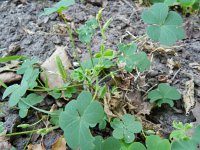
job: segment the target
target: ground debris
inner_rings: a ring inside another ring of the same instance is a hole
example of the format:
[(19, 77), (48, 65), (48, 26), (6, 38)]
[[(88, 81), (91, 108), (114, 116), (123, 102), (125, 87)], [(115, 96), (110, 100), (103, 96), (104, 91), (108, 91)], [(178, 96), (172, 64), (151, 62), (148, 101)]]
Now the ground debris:
[(53, 142), (52, 149), (53, 150), (67, 150), (66, 143), (66, 142), (64, 138), (65, 137), (59, 137), (55, 142), (54, 144)]
[(45, 83), (46, 79), (48, 79), (48, 84), (49, 88), (62, 87), (64, 84), (64, 82), (62, 78), (59, 74), (59, 70), (58, 69), (55, 60), (56, 62), (56, 57), (59, 56), (65, 69), (67, 73), (69, 73), (69, 69), (72, 67), (68, 57), (65, 51), (65, 48), (67, 48), (62, 46), (58, 46), (57, 45), (56, 50), (41, 66), (44, 71), (42, 72), (40, 76), (41, 80)]
[(185, 83), (185, 93), (183, 94), (184, 108), (185, 106), (186, 115), (190, 113), (191, 109), (193, 108), (195, 104), (194, 93), (194, 83), (193, 79), (190, 80)]
[(45, 148), (43, 143), (39, 143), (41, 144), (30, 144), (28, 145), (28, 149), (26, 150), (46, 150), (46, 148)]

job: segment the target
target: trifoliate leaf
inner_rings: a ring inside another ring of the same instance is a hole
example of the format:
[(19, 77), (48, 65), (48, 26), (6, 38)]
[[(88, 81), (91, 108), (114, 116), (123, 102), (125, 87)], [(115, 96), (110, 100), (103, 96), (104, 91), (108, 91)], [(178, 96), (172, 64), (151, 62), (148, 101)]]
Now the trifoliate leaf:
[(30, 107), (29, 105), (33, 105), (32, 106), (37, 104), (43, 101), (43, 97), (40, 96), (36, 94), (32, 93), (33, 94), (29, 94), (26, 98), (21, 98), (21, 99), (18, 104), (19, 110), (20, 108), (19, 113), (20, 117), (23, 118), (27, 116), (28, 110)]
[(161, 139), (158, 135), (151, 135), (146, 138), (146, 142), (147, 150), (171, 150), (171, 145), (169, 141), (170, 140), (165, 139)]
[(112, 150), (110, 149), (115, 150), (119, 150), (120, 148), (120, 142), (116, 139), (112, 137), (110, 137), (104, 140), (101, 136), (99, 136), (95, 137), (95, 139), (94, 143), (95, 147), (94, 150)]
[(95, 30), (98, 26), (97, 20), (94, 18), (89, 20), (84, 24), (86, 25), (81, 26), (77, 31), (77, 32), (79, 36), (79, 40), (83, 43), (90, 43), (91, 40)]
[(92, 96), (91, 93), (87, 92), (80, 92), (82, 93), (78, 96), (77, 100), (73, 100), (68, 103), (65, 108), (64, 112), (61, 112), (59, 119), (59, 124), (61, 128), (64, 132), (65, 139), (66, 139), (69, 146), (73, 149), (83, 149), (91, 150), (95, 147), (93, 143), (94, 139), (91, 134), (89, 128), (90, 127), (94, 127), (97, 123), (101, 122), (104, 116), (104, 113), (102, 105), (98, 102), (92, 100)]
[(43, 13), (40, 14), (40, 16), (47, 15), (49, 15), (56, 12), (60, 13), (61, 12), (64, 10), (68, 9), (68, 7), (74, 4), (75, 4), (75, 0), (62, 0), (60, 1), (54, 5), (52, 6), (54, 7), (49, 8), (45, 8)]
[(160, 83), (162, 84), (159, 84), (158, 88), (149, 92), (148, 94), (148, 98), (149, 98), (151, 103), (156, 102), (159, 107), (164, 103), (168, 103), (172, 108), (174, 104), (173, 100), (174, 101), (175, 100), (179, 100), (181, 98), (181, 94), (178, 92), (176, 88), (172, 87), (165, 83)]
[(119, 61), (125, 63), (125, 68), (128, 72), (132, 72), (133, 68), (136, 67), (142, 72), (148, 69), (149, 69), (150, 65), (150, 62), (147, 57), (146, 53), (142, 52), (138, 52), (138, 53), (136, 52), (137, 48), (136, 44), (132, 43), (127, 45), (121, 43), (119, 44), (118, 45), (118, 49), (122, 52), (122, 56), (119, 57)]
[(113, 133), (113, 137), (117, 139), (125, 139), (123, 140), (127, 143), (130, 143), (134, 141), (135, 137), (135, 133), (137, 133), (141, 132), (142, 128), (142, 126), (140, 122), (135, 120), (135, 117), (129, 114), (125, 114), (122, 118), (121, 120), (117, 118), (114, 119), (112, 123), (111, 121), (111, 126), (114, 130)]
[(173, 45), (176, 41), (184, 38), (185, 37), (185, 33), (183, 28), (182, 25), (183, 22), (181, 16), (177, 13), (173, 11), (169, 11), (169, 9), (167, 5), (163, 3), (156, 3), (149, 9), (144, 11), (142, 15), (142, 18), (145, 23), (149, 24), (149, 26), (147, 28), (147, 33), (150, 38), (155, 41), (159, 41), (161, 44), (168, 45)]

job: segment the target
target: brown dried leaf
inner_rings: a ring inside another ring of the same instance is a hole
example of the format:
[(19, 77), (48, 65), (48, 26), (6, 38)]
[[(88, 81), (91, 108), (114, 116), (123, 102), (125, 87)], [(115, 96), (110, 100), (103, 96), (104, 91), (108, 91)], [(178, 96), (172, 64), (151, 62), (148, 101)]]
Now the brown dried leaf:
[(141, 94), (141, 92), (136, 90), (134, 90), (130, 92), (125, 95), (126, 101), (128, 101), (128, 107), (130, 110), (128, 111), (135, 111), (133, 112), (139, 115), (145, 115), (145, 114), (149, 115), (153, 107), (153, 104), (150, 103), (143, 100)]
[(52, 88), (59, 87), (63, 86), (64, 82), (59, 74), (59, 70), (58, 69), (55, 61), (57, 56), (59, 56), (61, 60), (66, 71), (67, 72), (69, 72), (69, 69), (72, 67), (68, 57), (65, 51), (65, 47), (61, 46), (56, 46), (56, 50), (52, 55), (52, 56), (45, 61), (42, 65), (41, 67), (43, 68), (44, 72), (41, 73), (40, 77), (43, 82), (47, 81), (46, 80), (46, 76), (48, 78), (48, 82), (49, 88)]
[(64, 138), (63, 137), (59, 137), (52, 146), (52, 150), (67, 150), (66, 142)]
[(41, 144), (30, 144), (28, 145), (28, 149), (26, 150), (46, 150), (46, 148), (45, 148), (43, 143), (39, 143)]
[(186, 113), (187, 114), (189, 114), (191, 110), (194, 106), (195, 105), (194, 92), (194, 81), (192, 80), (190, 80), (186, 82), (185, 85), (185, 93), (183, 97), (184, 105)]

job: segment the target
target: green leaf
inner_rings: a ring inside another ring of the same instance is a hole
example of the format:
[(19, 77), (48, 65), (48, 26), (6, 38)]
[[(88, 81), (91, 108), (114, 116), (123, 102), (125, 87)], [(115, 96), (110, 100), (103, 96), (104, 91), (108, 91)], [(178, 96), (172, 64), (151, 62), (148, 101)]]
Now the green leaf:
[(194, 4), (196, 0), (178, 0), (182, 7), (190, 7)]
[(61, 109), (54, 111), (52, 115), (51, 114), (51, 119), (50, 120), (51, 124), (55, 125), (56, 126), (60, 125), (59, 124), (59, 117), (61, 113), (62, 111), (63, 113), (63, 109), (61, 107)]
[(55, 99), (59, 99), (61, 96), (62, 95), (60, 90), (56, 89), (55, 89), (52, 91), (47, 93), (50, 95)]
[(28, 88), (28, 84), (29, 83), (25, 82), (24, 83), (20, 85), (16, 84), (13, 85), (8, 87), (5, 91), (3, 95), (3, 99), (9, 95), (10, 95), (9, 102), (9, 106), (12, 107), (16, 105), (17, 105), (17, 104), (21, 98), (26, 92)]
[(188, 140), (191, 138), (186, 134), (187, 130), (188, 130), (192, 128), (192, 124), (190, 123), (182, 124), (184, 123), (180, 122), (173, 121), (173, 127), (177, 130), (172, 131), (172, 133), (170, 135), (170, 140)]
[(138, 142), (135, 142), (131, 144), (128, 148), (128, 150), (146, 150), (145, 146), (142, 144)]
[(81, 26), (77, 31), (77, 32), (79, 36), (79, 40), (83, 43), (90, 43), (95, 30), (98, 26), (97, 20), (94, 18), (93, 19), (89, 19), (91, 20), (86, 21), (85, 25)]
[(186, 141), (184, 140), (177, 140), (179, 141), (175, 141), (172, 143), (171, 150), (197, 150), (197, 146), (195, 142), (191, 140)]
[(183, 28), (182, 25), (183, 22), (181, 16), (177, 13), (173, 11), (169, 11), (169, 9), (167, 5), (163, 3), (156, 3), (158, 4), (154, 4), (150, 9), (146, 10), (142, 13), (142, 20), (149, 25), (147, 28), (147, 33), (150, 38), (155, 41), (159, 41), (161, 44), (168, 45), (173, 45), (176, 41), (184, 38), (185, 37), (185, 33)]
[(95, 139), (94, 143), (95, 147), (94, 150), (119, 150), (120, 148), (120, 142), (114, 138), (112, 137), (110, 137), (104, 140), (101, 136), (99, 136), (95, 137)]
[(91, 93), (87, 92), (80, 92), (82, 93), (78, 96), (77, 100), (73, 100), (68, 103), (65, 108), (64, 112), (61, 112), (59, 119), (59, 124), (61, 128), (64, 132), (65, 139), (67, 140), (69, 146), (73, 149), (84, 149), (91, 150), (95, 147), (93, 143), (94, 139), (91, 134), (89, 128), (90, 127), (94, 127), (96, 124), (101, 122), (104, 116), (104, 113), (102, 105), (98, 102), (92, 100), (92, 96)]
[(160, 83), (162, 84), (159, 84), (158, 88), (149, 92), (148, 94), (148, 98), (149, 98), (151, 103), (155, 102), (159, 105), (157, 106), (161, 106), (161, 104), (166, 103), (170, 104), (171, 107), (173, 107), (174, 103), (173, 101), (175, 100), (179, 100), (181, 97), (180, 93), (178, 92), (176, 88), (172, 87), (165, 83)]
[[(36, 94), (32, 93), (33, 94), (29, 94), (26, 98), (21, 98), (21, 99), (18, 104), (19, 110), (20, 108), (19, 113), (20, 117), (23, 118), (27, 116), (28, 110), (30, 108), (29, 104), (30, 105), (32, 105), (32, 106), (42, 102), (43, 101), (43, 97), (40, 96)], [(28, 103), (29, 105), (27, 105)]]
[(0, 122), (0, 135), (2, 135), (5, 129), (4, 126), (3, 122)]
[(36, 58), (32, 58), (34, 59), (27, 59), (25, 60), (17, 71), (17, 74), (24, 74), (27, 69), (31, 67), (35, 64), (38, 63), (38, 59)]
[(129, 44), (127, 45), (120, 43), (119, 45), (118, 43), (118, 48), (122, 53), (123, 55), (119, 57), (119, 61), (124, 63), (126, 64), (125, 68), (128, 72), (132, 72), (133, 68), (136, 67), (142, 72), (148, 69), (149, 69), (150, 65), (150, 61), (149, 61), (145, 52), (138, 52), (138, 53), (136, 52), (137, 48), (136, 44), (134, 43)]
[(75, 4), (75, 0), (62, 0), (60, 1), (54, 5), (52, 6), (54, 7), (49, 8), (45, 8), (43, 13), (40, 14), (40, 16), (47, 15), (49, 15), (56, 12), (60, 13), (64, 10), (68, 9), (68, 7)]
[(130, 143), (134, 141), (135, 137), (135, 133), (137, 133), (141, 132), (142, 128), (142, 126), (140, 122), (135, 120), (135, 117), (129, 114), (125, 114), (122, 118), (121, 120), (117, 118), (114, 119), (112, 123), (111, 121), (111, 126), (114, 130), (113, 133), (113, 137), (117, 139), (125, 139), (123, 140), (127, 143)]
[(171, 146), (169, 141), (166, 139), (162, 139), (157, 135), (151, 135), (146, 138), (146, 142), (147, 150), (171, 150)]
[(68, 98), (71, 98), (73, 96), (71, 95), (77, 92), (77, 91), (75, 87), (67, 87), (65, 91), (64, 92), (64, 96)]
[(24, 56), (8, 56), (6, 57), (0, 58), (0, 63), (4, 63), (12, 60), (16, 60), (28, 58)]
[(2, 87), (7, 88), (7, 86), (0, 78), (0, 86), (4, 86)]
[(177, 0), (166, 0), (163, 2), (169, 6), (171, 6), (175, 4)]
[(59, 56), (56, 56), (56, 63), (60, 76), (62, 77), (63, 81), (66, 81), (67, 79), (67, 74), (63, 64), (62, 61)]

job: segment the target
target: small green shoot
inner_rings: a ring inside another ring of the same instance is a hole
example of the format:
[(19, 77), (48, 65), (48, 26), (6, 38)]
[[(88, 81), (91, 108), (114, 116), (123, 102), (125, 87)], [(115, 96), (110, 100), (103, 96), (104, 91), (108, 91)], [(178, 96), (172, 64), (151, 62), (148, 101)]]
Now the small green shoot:
[(181, 95), (176, 88), (172, 87), (165, 83), (160, 83), (162, 84), (159, 84), (157, 89), (153, 90), (148, 93), (148, 98), (149, 98), (151, 103), (155, 103), (154, 102), (160, 107), (162, 104), (166, 103), (170, 105), (172, 108), (174, 104), (173, 100), (174, 101), (175, 100), (179, 100), (181, 97)]
[(123, 139), (126, 143), (130, 143), (134, 141), (135, 137), (135, 133), (137, 133), (141, 132), (142, 128), (142, 124), (138, 121), (135, 120), (137, 119), (133, 116), (129, 114), (124, 114), (126, 115), (122, 116), (122, 119), (116, 118), (111, 122), (111, 126), (114, 130), (113, 133), (113, 137), (117, 139)]
[(184, 124), (181, 122), (179, 122), (173, 121), (173, 126), (175, 129), (170, 135), (170, 140), (190, 140), (191, 138), (186, 134), (187, 130), (191, 129), (193, 127), (191, 123), (188, 123)]
[(56, 63), (59, 73), (63, 80), (64, 81), (66, 82), (67, 80), (67, 74), (64, 66), (62, 62), (62, 61), (59, 56), (56, 56)]
[(54, 7), (49, 8), (45, 8), (43, 13), (40, 14), (40, 16), (47, 15), (49, 15), (56, 12), (60, 13), (64, 10), (67, 10), (69, 7), (70, 6), (75, 4), (75, 0), (62, 0), (60, 1), (53, 6)]

